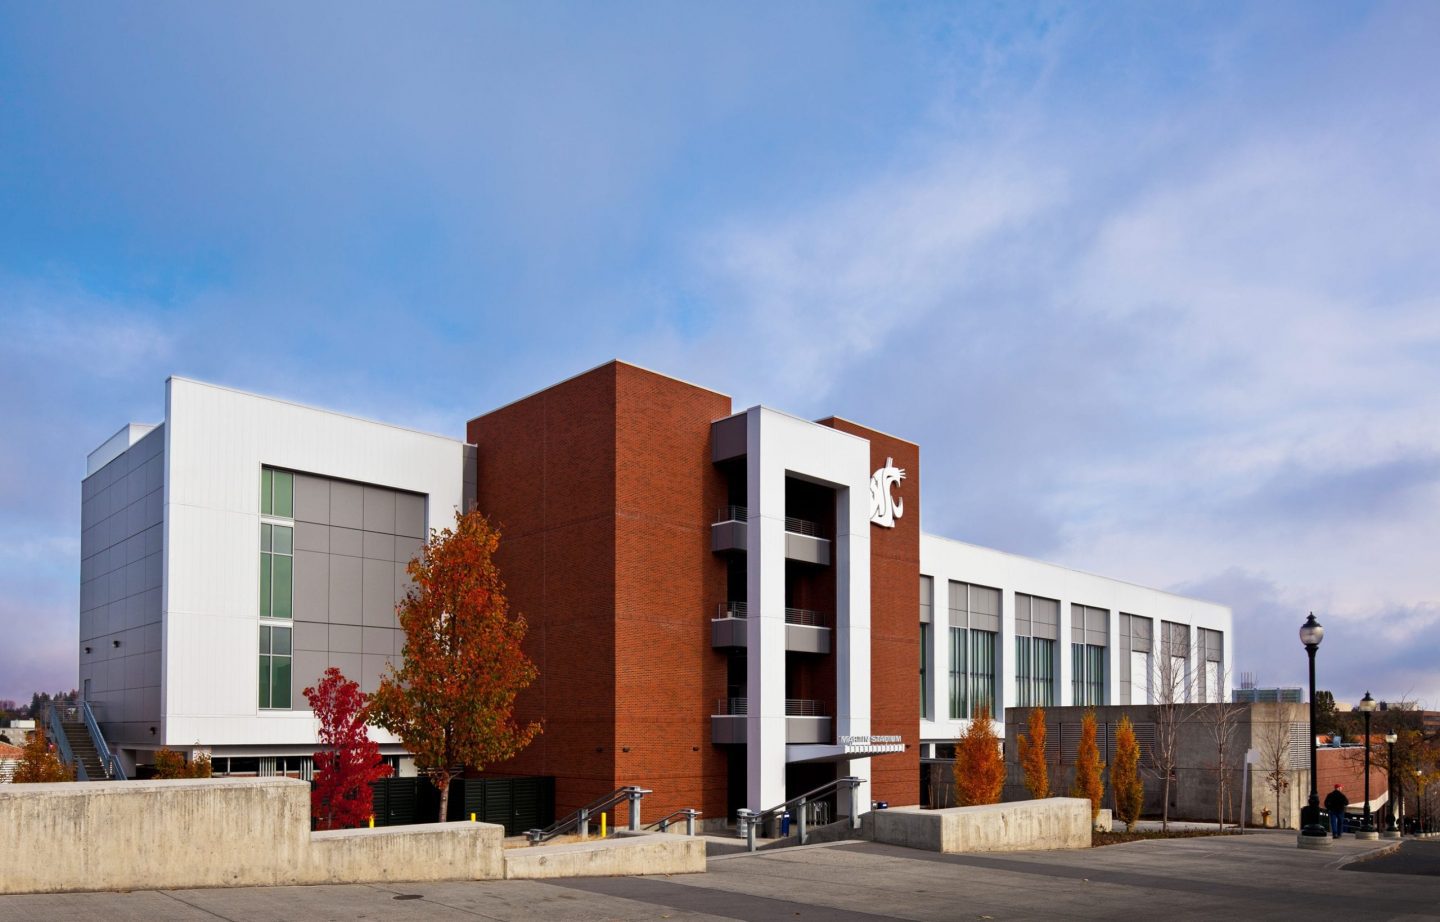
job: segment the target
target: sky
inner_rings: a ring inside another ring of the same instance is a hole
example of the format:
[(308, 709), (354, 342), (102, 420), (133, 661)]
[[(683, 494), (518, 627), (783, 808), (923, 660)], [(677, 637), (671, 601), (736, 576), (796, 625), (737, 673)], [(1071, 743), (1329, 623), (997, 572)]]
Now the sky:
[(1326, 627), (1319, 682), (1344, 700), (1440, 700), (1440, 69), (1440, 6), (1432, 3), (775, 3), (45, 4), (0, 0), (0, 637), (0, 699), (74, 686), (77, 669), (80, 486), (87, 454), (127, 421), (160, 421), (165, 377), (178, 374), (462, 438), (465, 419), (615, 357), (803, 416), (842, 415), (922, 444), (924, 530), (1227, 604), (1234, 610), (1236, 663), (1263, 685), (1303, 683), (1306, 659), (1295, 632), (1311, 609)]

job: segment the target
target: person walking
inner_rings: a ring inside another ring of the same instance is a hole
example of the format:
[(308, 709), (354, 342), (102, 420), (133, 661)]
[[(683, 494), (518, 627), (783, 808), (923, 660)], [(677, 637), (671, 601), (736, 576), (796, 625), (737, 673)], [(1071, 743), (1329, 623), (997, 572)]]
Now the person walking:
[(1325, 798), (1324, 805), (1329, 814), (1333, 838), (1339, 838), (1344, 830), (1344, 824), (1345, 812), (1349, 804), (1348, 798), (1343, 792), (1341, 784), (1336, 784), (1333, 791)]

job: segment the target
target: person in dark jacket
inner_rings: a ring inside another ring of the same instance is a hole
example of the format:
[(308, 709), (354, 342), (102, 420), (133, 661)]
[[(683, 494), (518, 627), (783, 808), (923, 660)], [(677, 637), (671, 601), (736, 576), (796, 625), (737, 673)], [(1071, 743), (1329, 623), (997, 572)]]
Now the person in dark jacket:
[(1348, 798), (1343, 792), (1342, 785), (1336, 784), (1333, 791), (1325, 798), (1324, 805), (1329, 814), (1333, 838), (1339, 838), (1344, 830), (1344, 822), (1345, 812), (1349, 804)]

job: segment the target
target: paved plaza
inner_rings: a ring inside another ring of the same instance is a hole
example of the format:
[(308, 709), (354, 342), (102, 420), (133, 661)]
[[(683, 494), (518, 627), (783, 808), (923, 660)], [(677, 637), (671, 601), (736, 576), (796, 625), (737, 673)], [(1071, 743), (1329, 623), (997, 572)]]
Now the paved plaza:
[(1325, 853), (1297, 850), (1292, 833), (1261, 833), (1242, 836), (1147, 841), (1081, 851), (976, 855), (943, 855), (865, 842), (850, 842), (713, 858), (706, 874), (669, 877), (295, 887), (0, 897), (0, 922), (102, 918), (110, 922), (160, 919), (259, 922), (266, 920), (557, 920), (738, 919), (753, 922), (903, 919), (916, 920), (1135, 919), (1298, 919), (1341, 915), (1347, 919), (1440, 919), (1440, 842), (1366, 843), (1344, 840)]

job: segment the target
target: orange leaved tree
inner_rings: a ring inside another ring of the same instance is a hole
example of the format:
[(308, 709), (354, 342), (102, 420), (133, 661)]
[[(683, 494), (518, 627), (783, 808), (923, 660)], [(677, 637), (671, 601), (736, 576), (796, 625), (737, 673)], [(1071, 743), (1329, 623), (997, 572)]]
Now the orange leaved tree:
[(63, 763), (54, 749), (46, 739), (43, 726), (38, 719), (36, 727), (29, 742), (23, 748), (23, 756), (13, 773), (12, 782), (17, 783), (41, 783), (68, 782), (76, 780), (74, 770)]
[(1023, 771), (1026, 786), (1032, 797), (1038, 799), (1050, 797), (1050, 785), (1045, 754), (1047, 739), (1044, 708), (1035, 707), (1030, 710), (1028, 718), (1028, 734), (1017, 734), (1019, 761)]
[(467, 768), (478, 770), (516, 755), (542, 730), (539, 724), (517, 725), (513, 712), (516, 695), (533, 682), (539, 672), (521, 648), (527, 625), (521, 616), (511, 616), (502, 580), (493, 559), (501, 537), (484, 516), (474, 510), (456, 516), (455, 527), (436, 531), (407, 569), (414, 586), (397, 609), (405, 637), (402, 668), (389, 667), (370, 703), (374, 722), (396, 734), (415, 759), (417, 769), (441, 790), (439, 820), (447, 819), (450, 782)]
[(1143, 800), (1143, 785), (1139, 773), (1139, 748), (1132, 724), (1127, 716), (1122, 718), (1116, 730), (1114, 763), (1111, 774), (1111, 784), (1115, 807), (1115, 817), (1126, 823), (1128, 829), (1132, 829), (1141, 814)]
[(201, 755), (188, 762), (183, 753), (163, 747), (154, 754), (155, 778), (163, 780), (207, 778), (212, 777), (212, 765), (209, 756)]
[(1005, 768), (998, 739), (987, 707), (981, 706), (975, 710), (966, 731), (957, 742), (954, 769), (957, 806), (965, 806), (998, 803), (1002, 795), (1005, 777)]
[(1097, 742), (1097, 724), (1094, 710), (1087, 710), (1082, 721), (1081, 736), (1076, 756), (1075, 779), (1070, 796), (1088, 798), (1092, 808), (1092, 823), (1097, 819), (1104, 793), (1101, 762)]

